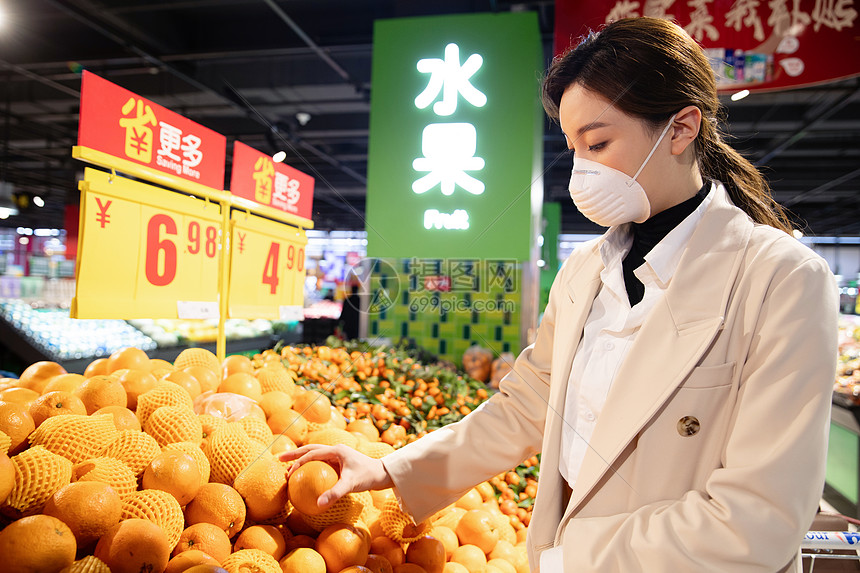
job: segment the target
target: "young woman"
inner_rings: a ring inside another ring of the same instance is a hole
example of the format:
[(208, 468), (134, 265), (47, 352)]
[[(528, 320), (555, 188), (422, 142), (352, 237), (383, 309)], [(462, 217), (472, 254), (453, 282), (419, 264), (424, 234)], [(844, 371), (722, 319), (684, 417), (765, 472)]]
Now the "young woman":
[(660, 19), (643, 18), (614, 21), (553, 62), (544, 83), (545, 108), (559, 122), (574, 156), (570, 195), (583, 214), (610, 230), (574, 252), (557, 275), (535, 343), (522, 352), (497, 394), (458, 424), (445, 427), (378, 461), (348, 449), (307, 446), (285, 455), (282, 459), (325, 459), (340, 469), (340, 481), (318, 501), (325, 507), (347, 492), (395, 486), (404, 507), (417, 520), (425, 519), (475, 485), (542, 451), (541, 477), (528, 540), (531, 569), (547, 572), (751, 572), (800, 571), (799, 545), (814, 516), (822, 492), (832, 386), (835, 374), (838, 298), (828, 264), (789, 235), (789, 224), (756, 169), (721, 140), (717, 127), (718, 101), (713, 73), (700, 47), (678, 26)]

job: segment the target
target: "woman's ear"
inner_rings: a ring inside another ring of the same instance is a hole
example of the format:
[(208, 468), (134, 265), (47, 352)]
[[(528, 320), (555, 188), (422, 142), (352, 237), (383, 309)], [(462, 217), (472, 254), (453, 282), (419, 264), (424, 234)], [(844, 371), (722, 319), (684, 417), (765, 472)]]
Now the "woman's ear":
[(696, 138), (699, 132), (702, 119), (702, 114), (700, 109), (693, 104), (684, 108), (677, 113), (673, 121), (673, 125), (671, 129), (671, 153), (674, 155), (681, 155), (690, 145)]

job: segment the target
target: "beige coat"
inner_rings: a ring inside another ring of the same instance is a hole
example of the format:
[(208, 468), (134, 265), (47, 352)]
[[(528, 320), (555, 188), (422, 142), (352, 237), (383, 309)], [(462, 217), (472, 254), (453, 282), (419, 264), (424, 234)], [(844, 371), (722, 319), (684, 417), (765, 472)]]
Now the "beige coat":
[[(822, 492), (831, 398), (836, 366), (838, 297), (833, 277), (825, 261), (785, 233), (754, 223), (730, 201), (721, 185), (689, 242), (666, 294), (648, 316), (620, 369), (595, 428), (574, 492), (565, 507), (566, 484), (558, 472), (564, 397), (574, 353), (598, 287), (602, 267), (598, 239), (579, 248), (568, 259), (555, 280), (535, 343), (522, 352), (497, 394), (461, 422), (439, 430), (383, 459), (406, 509), (419, 521), (450, 503), (470, 487), (516, 465), (536, 452), (542, 452), (539, 488), (528, 536), (530, 563), (535, 570), (542, 550), (563, 543), (565, 571), (610, 573), (657, 572), (765, 572), (799, 570), (798, 547), (813, 518)], [(686, 436), (692, 417), (698, 421), (698, 432)]]

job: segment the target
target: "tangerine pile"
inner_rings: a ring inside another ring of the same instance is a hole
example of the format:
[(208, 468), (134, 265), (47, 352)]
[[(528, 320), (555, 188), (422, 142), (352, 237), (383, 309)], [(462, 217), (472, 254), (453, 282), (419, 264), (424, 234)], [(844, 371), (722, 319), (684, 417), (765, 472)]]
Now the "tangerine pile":
[[(346, 342), (331, 337), (327, 340), (332, 346), (281, 347), (281, 359), (305, 386), (323, 393), (346, 419), (366, 422), (372, 425), (382, 441), (396, 448), (420, 438), (428, 432), (458, 421), (488, 399), (491, 392), (485, 384), (444, 364), (424, 364), (414, 352), (395, 347), (364, 348), (361, 344)], [(516, 529), (529, 525), (537, 486), (540, 459), (533, 455), (516, 468), (493, 478), (490, 482), (505, 514), (509, 516)], [(258, 360), (259, 365), (275, 358), (270, 351)]]
[(121, 573), (203, 571), (279, 573), (522, 573), (528, 571), (525, 542), (528, 513), (521, 513), (514, 487), (534, 485), (513, 471), (475, 487), (456, 502), (419, 525), (401, 510), (392, 490), (349, 494), (323, 512), (316, 505), (316, 498), (338, 480), (336, 470), (323, 462), (306, 463), (287, 480), (288, 464), (278, 460), (277, 454), (307, 443), (344, 444), (377, 459), (419, 436), (387, 416), (349, 416), (350, 405), (319, 385), (319, 378), (365, 367), (338, 348), (318, 347), (311, 352), (319, 363), (296, 359), (298, 350), (268, 351), (254, 357), (231, 356), (220, 363), (212, 353), (200, 348), (185, 349), (173, 363), (151, 359), (140, 349), (127, 348), (90, 364), (83, 375), (69, 374), (55, 362), (35, 362), (17, 379), (0, 379), (0, 552), (9, 571)]

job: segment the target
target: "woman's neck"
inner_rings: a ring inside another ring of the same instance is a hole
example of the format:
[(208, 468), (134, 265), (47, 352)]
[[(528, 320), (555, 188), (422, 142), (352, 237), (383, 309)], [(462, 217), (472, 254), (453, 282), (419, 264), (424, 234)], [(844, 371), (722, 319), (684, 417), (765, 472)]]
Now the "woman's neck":
[(661, 176), (656, 183), (656, 188), (660, 190), (653, 199), (649, 194), (652, 216), (684, 202), (695, 196), (705, 182), (694, 157), (691, 153), (680, 157), (670, 157), (660, 170)]

